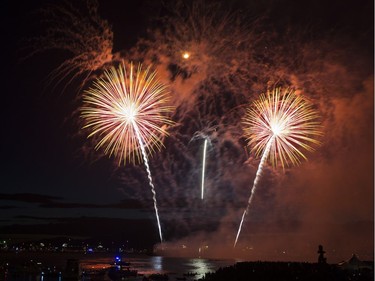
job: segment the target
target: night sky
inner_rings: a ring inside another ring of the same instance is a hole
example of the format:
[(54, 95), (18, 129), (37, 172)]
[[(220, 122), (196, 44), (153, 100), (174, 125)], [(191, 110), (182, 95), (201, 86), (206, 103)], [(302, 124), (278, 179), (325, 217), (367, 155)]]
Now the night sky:
[[(151, 195), (144, 166), (129, 164), (119, 167), (114, 160), (95, 150), (93, 140), (87, 139), (79, 109), (82, 104), (81, 94), (102, 71), (122, 59), (153, 63), (162, 81), (170, 85), (172, 105), (176, 108), (170, 119), (177, 123), (166, 130), (171, 134), (164, 142), (165, 148), (150, 157), (150, 165), (154, 180), (166, 246), (170, 255), (196, 255), (198, 248), (208, 245), (207, 256), (220, 257), (241, 257), (251, 260), (291, 260), (316, 261), (318, 244), (324, 245), (329, 262), (337, 262), (357, 253), (362, 260), (373, 260), (374, 249), (374, 161), (373, 0), (313, 1), (270, 0), (206, 2), (198, 1), (186, 8), (171, 1), (99, 1), (97, 14), (99, 21), (85, 21), (91, 18), (84, 1), (71, 1), (81, 17), (77, 27), (65, 17), (50, 12), (59, 7), (70, 9), (63, 1), (34, 1), (21, 5), (13, 1), (5, 1), (2, 18), (3, 53), (2, 128), (2, 182), (0, 192), (0, 237), (22, 234), (30, 237), (54, 235), (65, 235), (129, 240), (136, 247), (150, 246), (159, 242)], [(315, 152), (307, 153), (308, 161), (285, 170), (267, 165), (243, 228), (237, 250), (233, 250), (233, 243), (239, 222), (247, 201), (259, 161), (246, 146), (240, 122), (247, 105), (261, 93), (274, 86), (291, 86), (312, 101), (320, 115), (324, 134)], [(65, 45), (73, 46), (64, 37), (69, 26), (81, 36), (77, 54), (100, 55), (106, 50), (112, 59), (100, 59), (87, 80), (88, 67), (82, 63), (61, 80), (49, 76), (59, 65), (75, 56)], [(206, 192), (204, 201), (200, 200), (200, 178), (203, 141), (206, 137), (210, 142), (207, 155)], [(105, 31), (113, 32), (112, 48), (100, 50), (94, 42), (104, 42)], [(190, 60), (182, 60), (183, 50), (191, 53)], [(93, 34), (98, 35), (92, 44), (84, 41)], [(96, 33), (81, 23), (95, 26)], [(188, 246), (188, 250), (180, 248), (183, 244)], [(61, 27), (64, 32), (55, 32)]]

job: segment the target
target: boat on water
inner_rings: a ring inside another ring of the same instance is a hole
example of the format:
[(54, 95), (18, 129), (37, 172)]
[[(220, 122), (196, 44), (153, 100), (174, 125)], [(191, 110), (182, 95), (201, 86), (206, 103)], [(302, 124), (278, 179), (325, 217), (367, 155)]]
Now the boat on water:
[(169, 279), (168, 274), (160, 274), (156, 273), (148, 275), (140, 274), (137, 269), (135, 269), (129, 261), (123, 260), (121, 256), (116, 256), (113, 261), (107, 264), (107, 267), (104, 267), (95, 269), (91, 268), (85, 270), (83, 276), (83, 280), (92, 281), (101, 280), (120, 281), (168, 281)]
[(130, 281), (138, 281), (142, 280), (142, 275), (137, 272), (139, 271), (132, 267), (131, 263), (126, 260), (123, 260), (120, 255), (116, 255), (111, 261), (103, 263), (96, 264), (88, 263), (83, 264), (83, 268), (82, 281), (100, 281), (104, 280), (109, 281), (115, 281), (119, 280)]
[(123, 260), (121, 256), (117, 255), (114, 260), (113, 264), (108, 268), (107, 269), (107, 275), (110, 279), (114, 281), (119, 280), (125, 280), (129, 281), (138, 280), (142, 280), (142, 276), (139, 275), (137, 270), (131, 267), (131, 263)]
[(115, 261), (114, 259), (113, 265), (119, 266), (123, 266), (127, 267), (131, 266), (131, 263), (123, 260), (121, 256), (117, 255), (115, 258)]

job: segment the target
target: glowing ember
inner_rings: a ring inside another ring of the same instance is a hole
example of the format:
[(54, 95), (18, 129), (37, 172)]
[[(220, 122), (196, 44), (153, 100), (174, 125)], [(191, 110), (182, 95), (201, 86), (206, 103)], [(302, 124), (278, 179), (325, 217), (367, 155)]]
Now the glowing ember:
[(187, 59), (189, 59), (190, 55), (188, 52), (184, 52), (182, 55), (182, 58)]

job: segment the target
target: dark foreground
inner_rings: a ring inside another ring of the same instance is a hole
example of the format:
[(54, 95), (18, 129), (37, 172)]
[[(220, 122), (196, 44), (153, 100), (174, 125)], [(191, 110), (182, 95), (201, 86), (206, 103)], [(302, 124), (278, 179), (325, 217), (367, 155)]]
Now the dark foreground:
[(310, 263), (288, 262), (240, 262), (232, 266), (221, 268), (214, 273), (208, 273), (200, 280), (209, 281), (281, 281), (297, 280), (310, 281), (370, 281), (374, 280), (374, 270), (373, 263), (366, 266), (358, 266), (344, 267), (337, 265)]

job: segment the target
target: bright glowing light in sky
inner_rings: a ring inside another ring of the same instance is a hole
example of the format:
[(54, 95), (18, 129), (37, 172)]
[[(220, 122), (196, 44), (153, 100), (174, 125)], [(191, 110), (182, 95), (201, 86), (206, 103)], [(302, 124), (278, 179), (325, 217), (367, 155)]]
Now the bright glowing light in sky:
[(257, 101), (254, 102), (252, 107), (249, 108), (243, 122), (245, 126), (244, 130), (249, 144), (254, 152), (262, 155), (248, 201), (247, 206), (243, 213), (234, 243), (236, 247), (245, 217), (247, 215), (260, 178), (262, 174), (264, 165), (268, 157), (270, 156), (272, 164), (276, 166), (279, 160), (283, 168), (288, 164), (288, 160), (293, 164), (297, 164), (300, 162), (299, 157), (306, 159), (306, 156), (302, 153), (301, 148), (310, 151), (314, 148), (309, 144), (319, 144), (315, 137), (322, 135), (320, 123), (317, 121), (318, 115), (309, 102), (301, 96), (297, 95), (289, 89), (283, 90), (276, 88), (272, 92), (268, 92), (267, 95), (262, 94)]
[(316, 138), (322, 135), (321, 126), (318, 120), (318, 114), (314, 109), (312, 104), (300, 95), (296, 95), (293, 91), (288, 89), (284, 90), (277, 88), (265, 94), (261, 94), (258, 100), (254, 102), (252, 107), (247, 110), (243, 123), (245, 127), (244, 131), (249, 145), (254, 153), (258, 156), (262, 155), (266, 147), (269, 140), (274, 137), (269, 156), (272, 164), (275, 166), (280, 163), (283, 168), (287, 165), (291, 164), (296, 165), (300, 163), (300, 158), (307, 159), (302, 150), (313, 151), (313, 145), (317, 145), (320, 143)]
[(277, 123), (278, 122), (271, 122), (271, 129), (272, 133), (276, 136), (279, 136), (283, 131), (282, 125)]
[(163, 146), (162, 141), (167, 134), (165, 125), (171, 125), (173, 122), (166, 116), (172, 111), (172, 107), (167, 105), (169, 93), (164, 85), (156, 79), (156, 73), (150, 71), (150, 67), (143, 70), (140, 64), (136, 69), (132, 63), (128, 74), (124, 61), (117, 69), (113, 67), (104, 73), (103, 77), (99, 78), (94, 82), (93, 86), (84, 93), (83, 98), (84, 104), (82, 108), (81, 115), (87, 121), (84, 127), (91, 130), (89, 137), (97, 136), (99, 139), (95, 149), (103, 147), (106, 154), (113, 155), (118, 158), (118, 164), (129, 162), (142, 162), (141, 149), (136, 133), (137, 128), (148, 155), (154, 152), (155, 148), (159, 150)]
[(119, 113), (123, 115), (123, 120), (130, 123), (134, 122), (136, 118), (138, 111), (137, 113), (137, 109), (134, 103), (131, 103), (131, 104), (124, 106), (121, 109), (121, 113)]
[(184, 52), (182, 55), (182, 56), (184, 59), (188, 59), (190, 56), (191, 55), (187, 52)]

